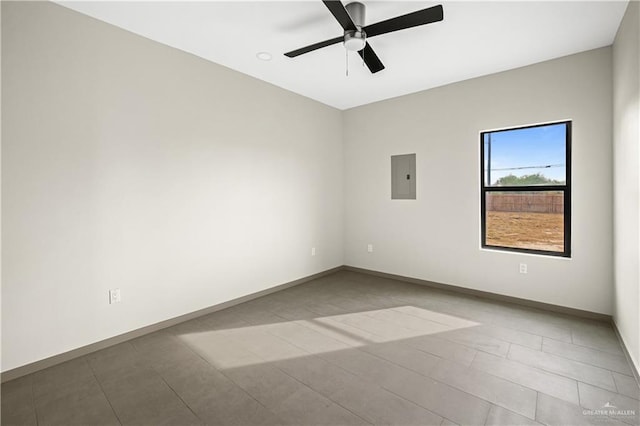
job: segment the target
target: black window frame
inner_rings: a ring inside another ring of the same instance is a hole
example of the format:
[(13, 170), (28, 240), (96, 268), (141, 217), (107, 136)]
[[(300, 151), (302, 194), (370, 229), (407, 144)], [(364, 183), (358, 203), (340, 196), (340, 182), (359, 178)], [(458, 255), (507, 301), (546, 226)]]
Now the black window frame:
[[(484, 131), (480, 132), (480, 160), (481, 236), (481, 247), (494, 250), (570, 258), (571, 254), (571, 191), (572, 185), (571, 180), (572, 160), (571, 156), (572, 134), (572, 120), (563, 120), (561, 121)], [(537, 185), (515, 186), (487, 186), (485, 181), (486, 177), (485, 170), (485, 134), (555, 125), (566, 124), (565, 148), (566, 152), (566, 176), (564, 185)], [(486, 243), (486, 201), (487, 193), (494, 192), (544, 192), (547, 191), (564, 192), (564, 248), (563, 252), (491, 245)]]

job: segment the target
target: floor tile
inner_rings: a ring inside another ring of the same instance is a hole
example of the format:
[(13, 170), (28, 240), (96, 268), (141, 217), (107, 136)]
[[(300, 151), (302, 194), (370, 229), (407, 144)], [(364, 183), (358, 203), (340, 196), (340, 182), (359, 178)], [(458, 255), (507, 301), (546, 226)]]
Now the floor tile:
[(632, 377), (614, 372), (613, 374), (618, 393), (622, 394), (635, 399), (640, 400), (640, 389), (637, 382), (634, 377)]
[(453, 315), (449, 315), (445, 313), (409, 305), (398, 307), (392, 308), (392, 309), (407, 315), (412, 315), (427, 320), (446, 325), (455, 329), (460, 328), (474, 327), (480, 324), (479, 323)]
[(441, 358), (426, 352), (424, 352), (409, 346), (392, 342), (388, 343), (365, 345), (359, 348), (361, 350), (418, 373), (425, 376), (428, 376)]
[(409, 378), (401, 387), (391, 389), (394, 393), (460, 425), (482, 425), (486, 420), (490, 406), (490, 403), (435, 380), (414, 375)]
[(297, 392), (282, 402), (274, 411), (286, 424), (298, 426), (299, 425), (319, 425), (323, 424), (330, 425), (366, 425), (371, 424), (362, 418), (341, 406), (327, 399), (325, 403), (321, 403), (311, 391), (306, 391), (302, 392)]
[[(268, 364), (255, 364), (247, 366), (224, 370), (224, 374), (260, 403), (270, 409), (276, 408), (285, 400), (297, 392), (307, 392), (308, 388), (275, 367)], [(326, 400), (318, 395), (318, 404), (325, 404)]]
[(162, 379), (158, 374), (145, 370), (120, 380), (110, 381), (103, 384), (104, 391), (118, 418), (123, 425), (143, 424), (166, 425), (196, 425), (202, 423)]
[(320, 355), (324, 359), (344, 369), (375, 383), (384, 388), (391, 389), (401, 387), (405, 380), (411, 376), (415, 376), (414, 372), (383, 359), (357, 349), (338, 351)]
[(438, 337), (478, 350), (503, 357), (507, 354), (510, 344), (503, 340), (498, 339), (486, 334), (479, 333), (472, 329), (460, 329), (456, 330), (440, 333)]
[(315, 294), (304, 302), (304, 307), (315, 314), (316, 318), (320, 317), (335, 316), (358, 312), (360, 310), (351, 310), (333, 305), (330, 301), (326, 294)]
[(33, 374), (33, 383), (34, 395), (37, 395), (41, 392), (45, 392), (49, 386), (59, 387), (69, 383), (80, 381), (93, 377), (93, 373), (86, 360), (81, 357), (63, 363), (40, 371)]
[(310, 320), (306, 320), (300, 324), (307, 327), (352, 346), (359, 346), (374, 343), (378, 343), (397, 340), (397, 338), (388, 338), (380, 336), (342, 322), (334, 320), (333, 317), (321, 317)]
[(536, 350), (541, 350), (543, 338), (541, 336), (496, 325), (482, 324), (470, 330), (471, 331), (491, 336), (504, 341), (521, 345)]
[(630, 367), (624, 355), (620, 354), (613, 354), (599, 350), (582, 346), (575, 345), (570, 343), (562, 342), (552, 339), (544, 338), (542, 351), (550, 353), (570, 359), (582, 362), (613, 371), (628, 375), (633, 375)]
[(490, 410), (485, 426), (539, 426), (541, 424), (531, 419), (518, 414), (499, 406), (493, 405)]
[(94, 393), (96, 392), (101, 393), (100, 386), (97, 380), (93, 375), (89, 377), (60, 383), (58, 382), (46, 382), (46, 383), (34, 388), (34, 399), (36, 407), (37, 408), (50, 403), (55, 403), (56, 400), (75, 395), (81, 395)]
[(308, 352), (313, 354), (345, 349), (350, 348), (351, 345), (328, 336), (324, 333), (317, 331), (305, 326), (303, 321), (295, 321), (269, 326), (267, 331), (292, 344)]
[(1, 399), (1, 421), (2, 425), (14, 425), (18, 426), (36, 425), (37, 423), (34, 398), (32, 389), (33, 375), (28, 375), (17, 379), (2, 383), (0, 395)]
[(354, 381), (332, 395), (332, 399), (371, 423), (378, 425), (440, 425), (442, 418), (433, 412), (383, 389), (374, 388), (359, 381)]
[[(355, 316), (358, 314), (363, 314), (369, 311), (376, 310), (376, 306), (365, 303), (359, 300), (359, 293), (351, 289), (346, 288), (329, 296), (322, 302), (322, 310), (331, 310), (335, 309), (334, 315), (350, 315)], [(318, 306), (314, 305), (314, 310)]]
[(626, 424), (606, 416), (591, 412), (577, 405), (540, 393), (538, 397), (538, 403), (536, 413), (536, 420), (541, 423), (550, 426), (580, 426), (584, 425), (599, 426), (626, 426)]
[(230, 333), (224, 335), (228, 338), (257, 356), (264, 362), (275, 361), (305, 356), (309, 354), (308, 352), (267, 331), (274, 328), (274, 325), (264, 326), (249, 327)]
[(419, 376), (411, 371), (384, 360), (358, 350), (338, 352), (322, 355), (323, 358), (364, 378), (398, 395), (423, 407), (432, 412), (461, 424), (477, 424), (480, 416), (484, 422), (489, 405), (477, 398), (431, 379)]
[(623, 355), (623, 352), (612, 328), (610, 327), (597, 327), (586, 330), (580, 329), (576, 329), (572, 330), (572, 343), (578, 345), (597, 349), (611, 353)]
[(204, 360), (202, 360), (183, 366), (178, 366), (165, 370), (163, 378), (193, 412), (206, 424), (225, 425), (252, 425), (256, 424), (267, 425), (274, 425), (282, 423), (273, 413), (263, 406), (229, 379)]
[(238, 305), (235, 307), (229, 308), (230, 311), (244, 322), (248, 326), (275, 324), (285, 321), (285, 319), (268, 310), (256, 309), (249, 306)]
[(137, 350), (148, 348), (158, 348), (170, 345), (175, 341), (174, 336), (165, 329), (157, 331), (133, 339), (127, 342), (133, 345)]
[(577, 382), (575, 380), (549, 373), (543, 371), (520, 363), (485, 353), (479, 352), (471, 365), (472, 367), (532, 389), (551, 395), (577, 405), (579, 401), (578, 396)]
[(468, 366), (471, 364), (476, 355), (477, 351), (466, 346), (433, 336), (423, 336), (421, 337), (409, 339), (402, 341), (402, 343), (417, 349), (439, 357), (455, 361), (463, 365)]
[(304, 304), (300, 303), (302, 301), (294, 301), (296, 300), (290, 302), (290, 305), (279, 309), (274, 313), (279, 316), (289, 321), (299, 321), (311, 319), (315, 318), (319, 316), (319, 314), (308, 309)]
[(63, 425), (67, 426), (74, 425), (118, 425), (120, 424), (107, 399), (97, 383), (92, 386), (79, 389), (73, 392), (65, 392), (64, 395), (54, 393), (48, 396), (43, 400), (37, 400), (37, 404), (36, 409), (39, 425)]
[(38, 424), (35, 410), (34, 408), (24, 407), (14, 408), (10, 410), (5, 410), (3, 407), (1, 414), (1, 424), (4, 426), (35, 426)]
[(378, 424), (436, 424), (440, 423), (440, 418), (432, 413), (379, 387), (367, 379), (363, 380), (347, 372), (335, 365), (315, 356), (303, 359), (281, 361), (275, 364), (281, 369), (307, 385), (368, 421)]
[(593, 410), (600, 410), (604, 409), (618, 413), (610, 416), (625, 423), (636, 425), (640, 424), (640, 401), (623, 395), (583, 383), (579, 383), (580, 405), (585, 408)]
[[(198, 318), (197, 317), (197, 322), (204, 326), (206, 331), (235, 329), (248, 326), (241, 316), (228, 309), (226, 309)], [(191, 327), (195, 327), (195, 323)], [(173, 328), (169, 330), (173, 332)]]
[(423, 335), (423, 333), (419, 331), (410, 329), (404, 326), (370, 317), (370, 316), (364, 313), (357, 313), (353, 314), (345, 314), (333, 317), (332, 320), (348, 325), (383, 338), (388, 341), (419, 336)]
[(455, 298), (450, 295), (439, 292), (434, 292), (430, 289), (418, 288), (423, 296), (397, 296), (393, 298), (404, 304), (402, 305), (403, 311), (410, 307), (424, 311), (420, 317), (456, 327), (465, 327), (476, 323), (488, 323), (495, 319), (495, 316), (490, 313), (465, 306), (456, 303)]
[(452, 361), (441, 360), (431, 374), (434, 379), (456, 388), (531, 419), (535, 419), (537, 393), (533, 390), (497, 377), (476, 369), (463, 366)]
[[(363, 382), (360, 378), (354, 374), (318, 356), (307, 356), (307, 357), (285, 360), (273, 363), (272, 365), (285, 372), (285, 373), (308, 386), (317, 392), (331, 399), (335, 393), (349, 387), (354, 382)], [(362, 385), (372, 385), (372, 387), (378, 387), (367, 382)]]
[[(292, 424), (312, 424), (320, 417), (329, 424), (339, 424), (350, 419), (347, 424), (361, 424), (362, 420), (345, 409), (339, 406), (332, 401), (286, 374), (277, 368), (268, 364), (241, 367), (227, 370), (225, 374), (255, 399), (273, 412), (287, 423)], [(293, 409), (294, 405), (306, 408), (306, 410)]]
[(572, 343), (572, 334), (570, 328), (541, 322), (527, 317), (503, 317), (498, 319), (495, 324), (501, 326), (517, 330), (526, 332), (564, 342)]
[(180, 335), (187, 334), (205, 332), (211, 330), (211, 326), (204, 323), (202, 319), (207, 317), (205, 316), (180, 323), (165, 329), (165, 332), (170, 334), (180, 340)]
[(391, 309), (384, 309), (366, 312), (366, 316), (418, 332), (417, 335), (425, 335), (436, 334), (451, 330), (453, 329), (453, 327), (416, 316), (403, 313), (403, 312)]
[(2, 413), (16, 412), (20, 411), (24, 417), (24, 412), (35, 409), (35, 402), (33, 394), (33, 375), (29, 375), (3, 383), (2, 383), (0, 395), (1, 397), (1, 407)]
[(168, 368), (175, 364), (187, 364), (191, 362), (195, 362), (199, 357), (196, 353), (191, 350), (182, 340), (168, 333), (164, 332), (158, 334), (151, 339), (147, 340), (143, 338), (133, 340), (131, 343), (135, 350), (137, 358), (147, 365), (157, 370)]
[(595, 385), (612, 391), (616, 391), (615, 385), (611, 371), (596, 367), (587, 364), (544, 352), (534, 350), (513, 344), (509, 352), (508, 358), (512, 360), (567, 377)]
[(220, 330), (213, 330), (206, 332), (181, 336), (181, 339), (196, 353), (207, 361), (212, 365), (220, 370), (245, 366), (249, 365), (260, 364), (263, 360), (220, 332)]
[(98, 381), (104, 384), (110, 382), (124, 379), (131, 375), (138, 374), (142, 371), (154, 371), (152, 366), (145, 362), (130, 343), (126, 342), (121, 344), (90, 354), (85, 357), (88, 363)]

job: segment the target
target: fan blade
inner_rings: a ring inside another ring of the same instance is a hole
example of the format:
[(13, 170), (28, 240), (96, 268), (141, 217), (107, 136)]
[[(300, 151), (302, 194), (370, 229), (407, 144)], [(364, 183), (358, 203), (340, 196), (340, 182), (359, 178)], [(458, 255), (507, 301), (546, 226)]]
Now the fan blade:
[(376, 73), (386, 68), (385, 67), (369, 44), (370, 43), (366, 43), (365, 47), (357, 53), (360, 55), (371, 72), (372, 73)]
[(344, 37), (340, 36), (335, 38), (316, 43), (308, 46), (304, 47), (285, 53), (285, 56), (292, 58), (312, 51), (344, 41)]
[(339, 0), (324, 0), (322, 1), (345, 31), (354, 31), (357, 29), (355, 24), (351, 18), (347, 11), (343, 5)]
[(441, 5), (437, 5), (432, 7), (407, 14), (369, 25), (364, 27), (363, 29), (368, 37), (371, 37), (396, 31), (423, 25), (444, 20), (443, 19), (443, 9)]

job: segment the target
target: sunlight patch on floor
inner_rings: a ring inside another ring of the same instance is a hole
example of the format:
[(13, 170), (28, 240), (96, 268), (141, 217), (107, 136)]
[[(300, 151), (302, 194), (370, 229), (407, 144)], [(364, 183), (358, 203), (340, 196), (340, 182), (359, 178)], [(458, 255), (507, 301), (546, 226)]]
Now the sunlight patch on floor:
[(225, 369), (242, 367), (269, 362), (274, 362), (365, 346), (421, 337), (479, 325), (479, 323), (413, 306), (403, 306), (390, 308), (326, 316), (309, 319), (288, 320), (257, 325), (237, 326), (237, 321), (231, 321), (234, 325), (229, 328), (223, 328), (227, 319), (221, 319), (214, 329), (207, 330), (206, 324), (202, 324), (202, 330), (183, 333), (178, 336), (194, 350), (218, 368)]

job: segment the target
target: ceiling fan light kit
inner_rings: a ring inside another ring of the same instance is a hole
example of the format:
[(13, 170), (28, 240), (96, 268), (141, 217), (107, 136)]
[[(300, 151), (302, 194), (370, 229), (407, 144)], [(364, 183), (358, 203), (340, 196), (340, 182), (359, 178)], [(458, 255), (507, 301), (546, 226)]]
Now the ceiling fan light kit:
[(345, 48), (349, 51), (353, 51), (357, 52), (365, 48), (366, 42), (366, 34), (361, 31), (346, 31), (344, 37), (344, 41), (343, 43)]
[(396, 31), (437, 22), (443, 20), (443, 7), (439, 5), (400, 16), (366, 26), (364, 25), (366, 11), (365, 4), (358, 2), (351, 2), (345, 6), (338, 0), (322, 0), (325, 5), (344, 30), (343, 36), (327, 40), (285, 53), (285, 56), (292, 58), (325, 47), (342, 42), (347, 51), (357, 51), (371, 72), (375, 73), (384, 69), (385, 67), (367, 41), (367, 37), (372, 37)]
[(362, 29), (365, 19), (365, 5), (359, 2), (353, 2), (346, 5), (345, 8), (356, 27), (356, 30), (344, 30), (344, 47), (349, 51), (353, 51), (357, 52), (365, 48), (366, 42), (366, 34)]

